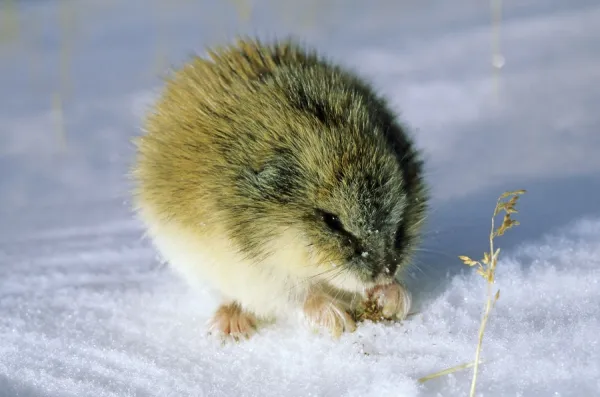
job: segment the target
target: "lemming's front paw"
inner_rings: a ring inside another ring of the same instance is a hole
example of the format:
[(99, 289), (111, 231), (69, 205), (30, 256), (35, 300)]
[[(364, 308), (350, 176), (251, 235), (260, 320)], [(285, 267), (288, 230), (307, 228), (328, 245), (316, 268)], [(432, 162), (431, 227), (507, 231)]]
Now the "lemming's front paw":
[(354, 332), (356, 329), (356, 323), (346, 308), (341, 302), (336, 300), (332, 297), (324, 293), (316, 293), (307, 297), (303, 310), (305, 317), (311, 325), (328, 330), (336, 338), (340, 337), (343, 332)]
[(387, 319), (402, 320), (406, 318), (410, 310), (412, 301), (410, 292), (397, 282), (376, 286), (367, 292), (368, 299), (375, 302), (378, 306), (383, 317)]
[(247, 339), (255, 333), (257, 324), (257, 320), (254, 315), (243, 310), (240, 305), (234, 302), (221, 305), (214, 314), (209, 323), (209, 333), (214, 334), (223, 339), (231, 338), (237, 340), (243, 338)]

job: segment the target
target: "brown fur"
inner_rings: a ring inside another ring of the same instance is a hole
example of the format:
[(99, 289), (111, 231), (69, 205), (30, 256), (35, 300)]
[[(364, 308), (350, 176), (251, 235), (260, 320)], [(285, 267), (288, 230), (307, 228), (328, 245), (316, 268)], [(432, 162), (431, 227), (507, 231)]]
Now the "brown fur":
[[(274, 291), (293, 291), (272, 299), (288, 300), (296, 308), (295, 300), (315, 299), (310, 290), (318, 284), (355, 292), (391, 282), (397, 271), (406, 267), (416, 244), (426, 208), (426, 190), (421, 178), (421, 162), (412, 142), (381, 97), (354, 73), (333, 64), (289, 40), (267, 45), (252, 39), (240, 39), (236, 44), (211, 50), (207, 58), (194, 57), (167, 80), (166, 87), (146, 121), (146, 134), (137, 140), (138, 154), (133, 172), (137, 185), (135, 196), (137, 207), (155, 241), (168, 240), (165, 246), (174, 247), (179, 238), (186, 248), (162, 250), (167, 260), (180, 250), (187, 253), (173, 262), (184, 263), (187, 270), (205, 265), (194, 262), (194, 247), (217, 263), (211, 274), (238, 269), (226, 261), (252, 266), (257, 279), (248, 279), (247, 283), (278, 282), (287, 285)], [(239, 303), (243, 309), (259, 315), (278, 314), (265, 309), (264, 314), (259, 304), (236, 296), (233, 286), (226, 297)], [(222, 288), (227, 281), (219, 275)], [(298, 281), (307, 282), (300, 288)]]

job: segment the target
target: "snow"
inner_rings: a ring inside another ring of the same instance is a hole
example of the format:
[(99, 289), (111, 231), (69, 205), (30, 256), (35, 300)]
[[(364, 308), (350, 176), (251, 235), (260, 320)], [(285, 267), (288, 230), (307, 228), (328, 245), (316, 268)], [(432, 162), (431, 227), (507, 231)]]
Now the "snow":
[[(71, 55), (69, 90), (65, 95), (66, 150), (60, 145), (56, 110), (51, 107), (52, 96), (60, 87), (60, 30), (50, 21), (57, 20), (57, 1), (21, 2), (21, 42), (0, 42), (0, 379), (0, 396), (459, 396), (469, 394), (470, 369), (419, 384), (419, 377), (473, 360), (485, 289), (484, 281), (456, 258), (459, 253), (479, 257), (486, 248), (489, 219), (497, 195), (507, 189), (528, 188), (519, 205), (521, 225), (497, 241), (502, 250), (496, 282), (502, 294), (491, 316), (485, 336), (478, 394), (487, 397), (600, 396), (600, 160), (599, 115), (600, 6), (593, 0), (567, 2), (531, 0), (505, 5), (501, 44), (506, 63), (500, 73), (500, 96), (493, 95), (488, 5), (472, 0), (399, 4), (382, 0), (343, 8), (330, 5), (314, 15), (315, 25), (297, 17), (305, 5), (258, 1), (250, 20), (240, 22), (233, 17), (235, 9), (227, 2), (181, 2), (161, 9), (156, 1), (87, 1), (77, 10), (78, 30)], [(337, 342), (288, 322), (270, 326), (245, 343), (223, 346), (205, 335), (205, 324), (218, 302), (208, 289), (189, 289), (158, 259), (129, 208), (127, 170), (133, 150), (128, 140), (138, 132), (140, 118), (159, 86), (157, 58), (164, 56), (175, 64), (204, 45), (255, 30), (269, 36), (294, 32), (370, 77), (414, 128), (418, 143), (426, 150), (434, 200), (424, 246), (407, 277), (418, 313), (399, 325), (363, 324)], [(169, 39), (160, 55), (156, 50), (161, 31)]]

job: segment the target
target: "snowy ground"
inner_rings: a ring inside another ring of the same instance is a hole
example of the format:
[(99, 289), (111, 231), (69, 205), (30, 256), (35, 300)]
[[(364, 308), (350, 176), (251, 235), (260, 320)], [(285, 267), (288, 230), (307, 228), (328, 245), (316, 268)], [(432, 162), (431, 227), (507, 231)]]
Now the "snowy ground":
[[(461, 267), (456, 254), (482, 255), (495, 197), (505, 189), (528, 188), (520, 204), (522, 225), (498, 241), (504, 250), (497, 280), (502, 294), (489, 323), (478, 390), (484, 397), (600, 396), (600, 121), (600, 6), (593, 0), (559, 1), (527, 0), (506, 7), (502, 29), (502, 47), (507, 63), (501, 74), (499, 97), (494, 96), (490, 65), (489, 7), (476, 0), (418, 2), (357, 2), (351, 7), (325, 6), (315, 13), (305, 12), (300, 4), (287, 7), (275, 1), (259, 1), (250, 20), (240, 22), (228, 2), (185, 2), (159, 7), (156, 1), (85, 1), (78, 9), (65, 98), (66, 149), (61, 146), (51, 97), (60, 86), (60, 34), (56, 1), (22, 1), (20, 41), (3, 41), (0, 46), (0, 396), (467, 396), (471, 372), (464, 371), (419, 385), (416, 378), (473, 359), (484, 289), (483, 281)], [(140, 117), (159, 81), (157, 59), (165, 55), (174, 64), (206, 45), (231, 37), (237, 31), (267, 36), (295, 33), (371, 78), (387, 94), (416, 131), (418, 142), (427, 152), (434, 200), (425, 249), (409, 279), (420, 313), (398, 326), (366, 325), (336, 342), (285, 323), (265, 330), (246, 344), (222, 347), (204, 337), (204, 323), (217, 303), (207, 291), (190, 291), (159, 262), (128, 207), (126, 171), (131, 157), (130, 137), (136, 134)]]

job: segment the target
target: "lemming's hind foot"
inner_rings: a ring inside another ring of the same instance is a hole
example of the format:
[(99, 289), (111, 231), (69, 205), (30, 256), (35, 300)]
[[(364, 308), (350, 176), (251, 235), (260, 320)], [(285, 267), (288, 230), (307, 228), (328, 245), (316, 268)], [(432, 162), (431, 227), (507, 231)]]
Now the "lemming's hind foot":
[(232, 338), (237, 341), (241, 338), (249, 339), (256, 331), (257, 325), (257, 318), (252, 314), (246, 311), (236, 302), (221, 304), (209, 322), (209, 333), (214, 334), (223, 338)]
[(330, 332), (335, 338), (340, 337), (343, 332), (354, 332), (357, 328), (354, 320), (342, 303), (327, 294), (320, 292), (315, 292), (308, 297), (304, 305), (303, 311), (306, 318), (312, 326), (319, 328), (323, 328)]

